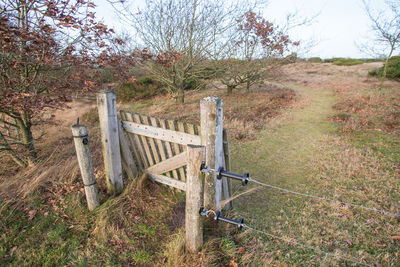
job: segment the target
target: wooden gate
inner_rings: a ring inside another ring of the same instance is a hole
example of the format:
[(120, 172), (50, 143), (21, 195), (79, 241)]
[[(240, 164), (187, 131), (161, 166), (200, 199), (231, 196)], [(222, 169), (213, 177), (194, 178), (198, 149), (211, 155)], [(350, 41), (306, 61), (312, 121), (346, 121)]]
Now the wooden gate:
[(148, 174), (150, 178), (158, 182), (184, 191), (186, 190), (186, 181), (187, 145), (201, 145), (200, 131), (200, 127), (194, 124), (171, 120), (157, 118), (121, 110), (120, 113), (122, 127), (128, 135), (131, 151), (134, 152), (136, 164), (140, 169)]
[[(150, 178), (158, 182), (186, 192), (185, 223), (185, 238), (188, 249), (193, 252), (198, 251), (203, 244), (203, 229), (199, 211), (203, 207), (208, 208), (215, 207), (218, 211), (223, 208), (221, 201), (230, 197), (230, 187), (226, 177), (219, 178), (215, 171), (221, 167), (229, 171), (229, 151), (226, 132), (223, 128), (223, 114), (222, 99), (214, 97), (206, 97), (200, 101), (200, 116), (201, 128), (193, 124), (157, 118), (121, 110), (119, 120), (117, 116), (117, 103), (115, 94), (110, 91), (102, 91), (97, 94), (97, 99), (106, 179), (109, 193), (116, 195), (123, 191), (122, 167), (128, 176), (134, 179), (138, 173), (138, 169), (147, 173)], [(97, 188), (90, 156), (87, 131), (84, 125), (74, 125), (72, 129), (87, 197), (90, 209), (96, 208), (99, 204), (97, 200)], [(202, 176), (200, 169), (203, 159), (210, 169)], [(224, 208), (230, 208), (229, 201)]]

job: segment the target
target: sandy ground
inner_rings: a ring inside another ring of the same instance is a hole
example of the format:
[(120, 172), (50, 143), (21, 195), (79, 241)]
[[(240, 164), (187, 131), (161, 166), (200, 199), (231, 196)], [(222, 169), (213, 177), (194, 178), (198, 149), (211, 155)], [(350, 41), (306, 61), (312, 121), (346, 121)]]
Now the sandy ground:
[(93, 99), (76, 99), (69, 103), (68, 103), (66, 108), (61, 110), (57, 110), (47, 111), (45, 116), (48, 117), (54, 114), (54, 123), (46, 129), (46, 134), (50, 135), (65, 136), (70, 134), (71, 130), (71, 126), (77, 122), (77, 118), (82, 118), (83, 115), (96, 106), (96, 101), (93, 97)]

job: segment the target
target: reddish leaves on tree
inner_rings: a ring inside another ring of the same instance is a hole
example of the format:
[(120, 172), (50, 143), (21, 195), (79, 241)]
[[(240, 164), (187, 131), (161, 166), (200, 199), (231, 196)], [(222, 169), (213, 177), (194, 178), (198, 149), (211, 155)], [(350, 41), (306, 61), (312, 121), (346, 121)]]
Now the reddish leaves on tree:
[(294, 42), (290, 41), (289, 37), (280, 31), (270, 22), (253, 12), (249, 11), (244, 15), (242, 19), (238, 20), (238, 30), (242, 33), (242, 37), (237, 41), (237, 45), (247, 45), (252, 52), (259, 44), (263, 50), (267, 51), (267, 53), (272, 54), (282, 55), (286, 50), (290, 44), (294, 45), (298, 45), (298, 42)]
[[(17, 116), (22, 111), (32, 115), (47, 107), (61, 107), (72, 91), (92, 90), (100, 87), (101, 82), (95, 71), (101, 66), (125, 66), (134, 63), (132, 56), (119, 49), (125, 42), (120, 38), (112, 39), (113, 30), (101, 23), (96, 22), (94, 12), (90, 12), (95, 6), (92, 2), (80, 0), (72, 1), (58, 1), (36, 0), (29, 1), (17, 0), (3, 0), (0, 4), (2, 11), (0, 15), (0, 112), (10, 115)], [(117, 71), (123, 79), (129, 77), (125, 71)]]

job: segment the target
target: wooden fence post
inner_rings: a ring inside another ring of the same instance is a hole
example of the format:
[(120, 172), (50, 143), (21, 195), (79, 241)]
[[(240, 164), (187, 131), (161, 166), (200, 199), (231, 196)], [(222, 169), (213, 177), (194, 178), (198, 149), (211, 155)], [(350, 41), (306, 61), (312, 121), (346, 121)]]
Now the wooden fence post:
[(201, 247), (203, 243), (203, 227), (199, 212), (202, 205), (202, 176), (200, 168), (203, 158), (203, 146), (188, 145), (187, 150), (187, 166), (186, 189), (186, 197), (185, 220), (185, 237), (187, 249), (191, 252), (197, 252)]
[(86, 126), (76, 124), (72, 126), (72, 132), (74, 140), (76, 152), (83, 181), (87, 201), (89, 210), (92, 210), (99, 206), (98, 191), (93, 169), (88, 140), (88, 132)]
[[(223, 150), (223, 103), (222, 99), (215, 97), (206, 97), (200, 101), (201, 125), (201, 144), (206, 147), (206, 165), (213, 169), (223, 166), (223, 161), (224, 157)], [(216, 179), (216, 172), (209, 172), (205, 174), (204, 195), (204, 204), (205, 208), (212, 208), (216, 207), (219, 211), (221, 207), (222, 191), (222, 180)]]
[(119, 194), (123, 189), (122, 171), (119, 139), (118, 126), (116, 99), (116, 95), (110, 91), (102, 91), (97, 94), (97, 101), (102, 141), (105, 172), (107, 180), (108, 192), (111, 194)]

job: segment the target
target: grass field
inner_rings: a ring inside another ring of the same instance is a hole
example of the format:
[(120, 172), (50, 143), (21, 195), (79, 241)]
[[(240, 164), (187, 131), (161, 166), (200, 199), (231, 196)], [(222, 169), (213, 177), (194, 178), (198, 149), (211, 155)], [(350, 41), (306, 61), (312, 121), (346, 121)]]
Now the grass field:
[[(199, 100), (209, 94), (224, 98), (224, 124), (229, 132), (233, 172), (241, 173), (247, 171), (259, 181), (297, 191), (400, 213), (399, 147), (400, 143), (399, 121), (397, 115), (400, 98), (399, 83), (392, 81), (386, 83), (384, 90), (375, 90), (378, 80), (367, 77), (368, 71), (382, 63), (368, 63), (352, 66), (337, 66), (330, 64), (295, 63), (284, 66), (274, 79), (254, 88), (250, 94), (239, 93), (226, 97), (224, 90), (213, 87), (200, 91), (189, 91), (186, 104), (180, 107), (164, 95), (121, 105), (122, 108), (151, 115), (199, 123)], [(82, 122), (89, 126), (92, 153), (103, 204), (92, 213), (87, 211), (79, 173), (69, 128), (75, 118), (73, 109), (57, 115), (63, 122), (49, 130), (52, 138), (45, 139), (39, 144), (42, 161), (32, 170), (7, 172), (8, 160), (2, 157), (0, 167), (0, 265), (24, 266), (39, 265), (49, 266), (84, 265), (116, 266), (353, 266), (354, 264), (263, 235), (250, 230), (239, 231), (228, 225), (220, 224), (217, 230), (206, 229), (205, 244), (198, 254), (186, 254), (184, 250), (182, 224), (184, 210), (183, 195), (151, 183), (138, 190), (136, 181), (125, 181), (127, 188), (121, 196), (110, 198), (106, 194), (96, 113), (91, 103), (78, 106)], [(400, 266), (400, 221), (395, 218), (358, 209), (305, 198), (266, 188), (260, 188), (234, 200), (234, 209), (226, 214), (233, 218), (243, 217), (247, 224), (257, 229), (331, 253), (372, 265)], [(247, 188), (235, 185), (236, 195), (256, 186), (249, 184)]]

